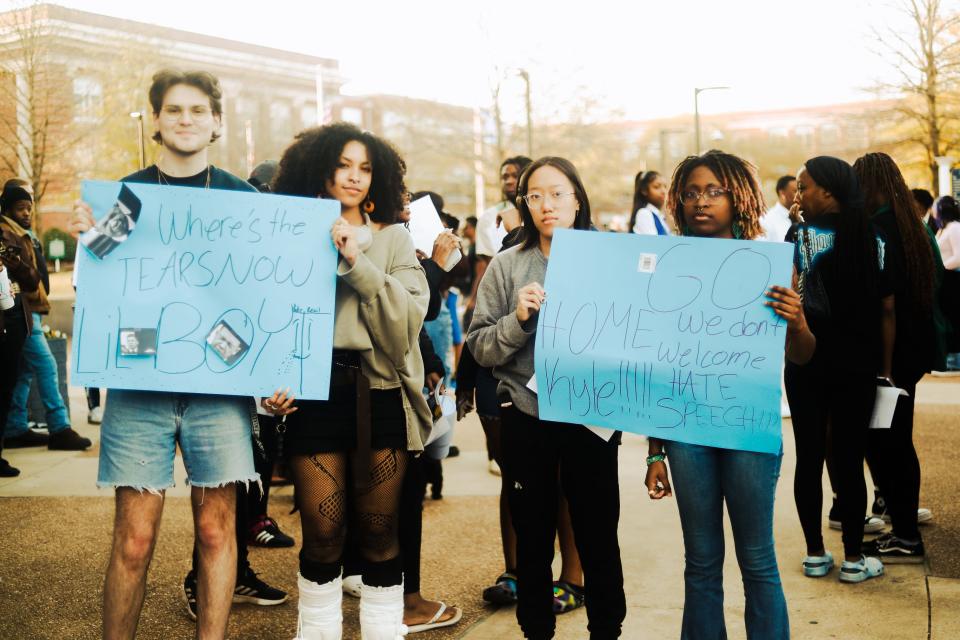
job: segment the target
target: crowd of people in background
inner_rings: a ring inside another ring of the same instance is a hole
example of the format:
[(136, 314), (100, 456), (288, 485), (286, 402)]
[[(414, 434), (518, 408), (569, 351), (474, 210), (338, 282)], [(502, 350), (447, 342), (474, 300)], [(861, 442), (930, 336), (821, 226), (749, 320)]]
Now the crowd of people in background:
[[(443, 499), (443, 459), (457, 454), (451, 434), (431, 441), (437, 402), (454, 395), (457, 420), (476, 410), (485, 435), (489, 472), (501, 478), (499, 517), (503, 562), (479, 597), (495, 606), (514, 606), (525, 638), (553, 638), (556, 615), (585, 606), (591, 639), (617, 638), (627, 613), (619, 545), (618, 431), (600, 439), (583, 425), (543, 421), (528, 382), (534, 374), (533, 349), (554, 230), (598, 230), (577, 166), (562, 157), (507, 157), (499, 167), (500, 200), (477, 218), (449, 215), (441, 193), (408, 191), (404, 158), (387, 140), (343, 122), (309, 129), (299, 133), (278, 162), (265, 162), (245, 181), (209, 164), (207, 150), (220, 134), (222, 93), (217, 79), (207, 72), (161, 71), (148, 90), (160, 149), (157, 162), (122, 181), (329, 198), (342, 206), (330, 235), (339, 255), (330, 398), (303, 402), (281, 388), (269, 399), (125, 390), (87, 390), (91, 423), (101, 424), (98, 484), (116, 491), (116, 518), (104, 593), (104, 638), (134, 637), (167, 489), (173, 485), (174, 443), (179, 444), (189, 472), (196, 535), (192, 563), (181, 592), (200, 637), (223, 637), (231, 603), (281, 604), (289, 595), (263, 581), (249, 564), (247, 545), (289, 549), (297, 543), (266, 513), (271, 480), (280, 469), (294, 484), (299, 517), (298, 640), (340, 639), (343, 593), (360, 598), (360, 624), (365, 640), (385, 640), (458, 623), (462, 610), (420, 594), (420, 563), (424, 498)], [(869, 152), (851, 164), (835, 157), (811, 157), (775, 182), (776, 203), (767, 210), (757, 168), (736, 154), (711, 151), (685, 159), (670, 173), (644, 169), (636, 175), (627, 231), (636, 234), (792, 243), (793, 282), (767, 291), (767, 304), (786, 323), (783, 414), (791, 416), (796, 449), (794, 496), (806, 546), (799, 570), (812, 579), (829, 575), (837, 565), (822, 536), (824, 465), (834, 494), (827, 524), (843, 533), (838, 580), (854, 584), (883, 575), (885, 562), (922, 562), (925, 554), (919, 525), (934, 516), (919, 504), (921, 469), (913, 442), (915, 386), (926, 372), (960, 373), (960, 203), (909, 187), (891, 157)], [(783, 454), (764, 454), (650, 439), (646, 487), (652, 500), (677, 499), (686, 559), (682, 638), (723, 637), (723, 505), (730, 516), (746, 598), (745, 616), (748, 638), (788, 638), (788, 613), (774, 547), (773, 502)], [(41, 329), (51, 289), (42, 247), (31, 228), (33, 198), (27, 183), (11, 179), (0, 196), (0, 354), (0, 427), (6, 428), (0, 446), (82, 450), (92, 443), (72, 429), (54, 360)], [(410, 201), (429, 197), (445, 226), (429, 255), (416, 250), (406, 227)], [(905, 389), (890, 429), (868, 429), (878, 384)], [(25, 404), (32, 379), (44, 404), (46, 431), (29, 428)], [(89, 205), (79, 202), (70, 229), (77, 235), (94, 225)], [(873, 481), (874, 500), (869, 508), (864, 462)], [(456, 249), (465, 256), (453, 269), (443, 270)], [(563, 558), (559, 576), (551, 571), (557, 545)], [(0, 457), (0, 477), (19, 473)]]

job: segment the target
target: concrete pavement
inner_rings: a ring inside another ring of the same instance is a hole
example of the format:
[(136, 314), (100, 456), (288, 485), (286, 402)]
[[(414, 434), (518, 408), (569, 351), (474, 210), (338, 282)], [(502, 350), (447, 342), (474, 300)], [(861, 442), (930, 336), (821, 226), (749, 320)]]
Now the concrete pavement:
[[(784, 424), (785, 453), (775, 513), (777, 549), (794, 639), (949, 640), (960, 637), (960, 506), (957, 498), (956, 452), (960, 450), (960, 379), (927, 378), (918, 387), (916, 439), (925, 475), (921, 503), (934, 509), (935, 522), (923, 528), (929, 556), (924, 565), (888, 565), (886, 576), (857, 586), (839, 584), (835, 571), (824, 579), (805, 579), (800, 570), (804, 544), (792, 497), (794, 450), (789, 422)], [(74, 428), (95, 441), (91, 451), (78, 453), (31, 449), (9, 450), (4, 455), (24, 473), (18, 478), (0, 480), (0, 519), (5, 531), (0, 552), (0, 638), (69, 638), (77, 640), (99, 638), (101, 581), (109, 549), (113, 504), (111, 492), (95, 489), (99, 429), (87, 423), (82, 389), (70, 388)], [(488, 474), (482, 431), (474, 414), (458, 425), (455, 440), (463, 454), (444, 463), (444, 500), (425, 503), (423, 555), (423, 594), (464, 608), (464, 619), (455, 627), (422, 634), (432, 639), (506, 640), (520, 637), (512, 608), (496, 610), (481, 603), (480, 592), (503, 570), (497, 521), (498, 478)], [(650, 502), (642, 485), (647, 444), (641, 437), (626, 435), (620, 454), (621, 505), (620, 540), (625, 574), (628, 611), (623, 638), (678, 638), (683, 604), (683, 546), (676, 506), (672, 500)], [(148, 592), (138, 639), (192, 638), (193, 625), (184, 614), (178, 591), (189, 565), (192, 527), (182, 464), (177, 460), (177, 487), (168, 492), (162, 531), (148, 581)], [(297, 559), (296, 550), (251, 549), (251, 564), (268, 582), (291, 592), (291, 602), (275, 607), (235, 606), (228, 637), (253, 640), (292, 637), (296, 624), (295, 592)], [(742, 588), (728, 527), (725, 580), (727, 630), (730, 638), (744, 638)], [(291, 514), (291, 488), (285, 487), (272, 491), (270, 511), (284, 530), (300, 540), (298, 517)], [(584, 610), (559, 617), (557, 639), (587, 638)], [(358, 638), (356, 601), (346, 598), (346, 639)], [(837, 555), (841, 548), (839, 533), (825, 528), (826, 545)]]
[[(8, 451), (9, 460), (24, 471), (20, 478), (0, 481), (0, 503), (9, 534), (0, 547), (0, 599), (9, 604), (0, 610), (0, 636), (7, 638), (98, 638), (100, 586), (108, 550), (112, 504), (111, 493), (95, 489), (97, 446), (88, 452), (75, 453), (30, 449)], [(843, 638), (889, 640), (960, 638), (960, 580), (927, 575), (940, 559), (932, 554), (927, 565), (888, 565), (886, 577), (855, 586), (839, 584), (834, 573), (820, 581), (803, 577), (800, 570), (803, 542), (792, 499), (793, 443), (786, 424), (785, 456), (774, 518), (780, 564), (795, 639)], [(464, 607), (464, 619), (457, 627), (423, 636), (436, 638), (501, 639), (520, 637), (512, 609), (491, 609), (481, 604), (478, 592), (502, 570), (495, 511), (499, 480), (487, 472), (482, 432), (474, 415), (459, 425), (456, 438), (463, 454), (445, 462), (444, 501), (426, 503), (424, 527), (424, 593)], [(672, 501), (650, 502), (642, 486), (646, 445), (641, 437), (626, 436), (621, 452), (621, 542), (629, 609), (623, 638), (678, 637), (683, 601), (683, 553), (677, 508)], [(178, 486), (169, 492), (162, 536), (153, 566), (140, 638), (188, 638), (193, 631), (178, 599), (179, 585), (188, 565), (191, 530), (183, 467), (178, 461)], [(960, 382), (926, 379), (919, 388), (918, 437), (923, 460), (925, 434), (956, 431)], [(231, 623), (231, 638), (289, 638), (295, 626), (295, 603), (273, 608), (236, 607)], [(253, 549), (253, 566), (270, 582), (294, 592), (296, 551)], [(728, 634), (733, 638), (744, 638), (742, 589), (728, 529), (725, 583)], [(285, 530), (299, 538), (297, 518), (286, 513), (292, 503), (289, 486), (273, 492), (270, 510)], [(584, 610), (559, 617), (558, 639), (586, 638)], [(71, 396), (77, 430), (97, 441), (98, 428), (86, 424), (82, 393), (74, 387)], [(348, 600), (348, 638), (355, 637), (355, 603)], [(928, 479), (951, 475), (952, 469), (924, 466)], [(956, 526), (939, 518), (923, 530), (929, 539), (938, 528)], [(828, 548), (840, 550), (839, 533), (825, 528)], [(65, 635), (53, 630), (61, 623), (71, 630)], [(34, 616), (55, 626), (28, 623)], [(48, 600), (49, 607), (35, 605)]]

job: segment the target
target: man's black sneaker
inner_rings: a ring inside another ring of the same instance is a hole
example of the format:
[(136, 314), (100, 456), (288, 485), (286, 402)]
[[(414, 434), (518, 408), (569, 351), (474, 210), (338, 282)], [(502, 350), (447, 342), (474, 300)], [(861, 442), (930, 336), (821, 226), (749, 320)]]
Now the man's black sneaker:
[(884, 563), (923, 563), (925, 552), (922, 540), (908, 541), (900, 538), (891, 533), (887, 533), (873, 540), (864, 542), (862, 546), (862, 553), (866, 556), (878, 557)]
[(49, 435), (48, 449), (53, 450), (80, 451), (89, 448), (92, 444), (90, 439), (83, 437), (71, 428), (67, 428)]
[(265, 516), (253, 524), (250, 529), (248, 543), (258, 546), (271, 548), (292, 547), (295, 543), (294, 539), (280, 530), (276, 522), (271, 518)]
[(197, 580), (194, 572), (190, 571), (185, 578), (182, 588), (182, 596), (187, 608), (187, 613), (192, 620), (196, 621), (197, 617), (197, 602), (196, 598), (197, 588)]
[(247, 603), (265, 606), (278, 605), (288, 600), (288, 594), (267, 584), (259, 579), (253, 570), (248, 568), (243, 576), (238, 578), (233, 597), (233, 603)]
[(5, 438), (4, 443), (5, 448), (10, 449), (23, 448), (41, 446), (48, 446), (50, 437), (46, 434), (38, 433), (32, 429), (28, 429), (24, 432), (17, 436)]

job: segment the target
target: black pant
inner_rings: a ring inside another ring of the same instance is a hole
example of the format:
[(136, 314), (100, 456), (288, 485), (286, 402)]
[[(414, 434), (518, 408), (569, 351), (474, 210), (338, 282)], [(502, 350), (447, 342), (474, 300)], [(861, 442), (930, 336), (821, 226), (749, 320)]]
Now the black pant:
[(261, 455), (257, 447), (254, 447), (254, 466), (261, 479), (263, 491), (251, 491), (246, 494), (247, 506), (247, 528), (255, 521), (267, 515), (267, 509), (273, 469), (278, 456), (279, 435), (277, 429), (277, 419), (271, 416), (258, 416), (260, 424), (260, 439), (263, 446), (263, 455)]
[(895, 535), (908, 540), (918, 539), (917, 513), (921, 480), (920, 466), (912, 436), (915, 400), (916, 383), (904, 375), (899, 377), (895, 370), (893, 375), (895, 383), (907, 392), (909, 397), (899, 397), (890, 429), (871, 429), (868, 437), (867, 458), (872, 475), (886, 503)]
[(425, 456), (422, 454), (416, 458), (410, 456), (401, 494), (399, 508), (399, 541), (404, 577), (404, 594), (416, 593), (420, 592), (420, 570), (422, 531), (423, 502), (426, 485), (424, 469)]
[(568, 500), (576, 546), (584, 569), (588, 629), (593, 640), (619, 637), (626, 610), (621, 560), (617, 532), (619, 514), (618, 449), (615, 443), (606, 442), (580, 425), (543, 421), (523, 413), (511, 406), (502, 409), (502, 441), (503, 471), (512, 518), (517, 537), (518, 621), (526, 637), (534, 639), (553, 638), (556, 620), (552, 608), (552, 565), (557, 526), (560, 487)]
[[(5, 327), (0, 332), (0, 430), (6, 425), (12, 395), (22, 364), (22, 348), (27, 335), (26, 327), (23, 316), (12, 316), (8, 315), (5, 319)], [(2, 454), (3, 442), (2, 430), (0, 433), (0, 454)]]
[(817, 365), (799, 366), (788, 364), (785, 373), (785, 382), (796, 444), (796, 467), (794, 493), (798, 514), (809, 554), (823, 547), (822, 528), (822, 474), (829, 438), (834, 464), (834, 480), (842, 528), (842, 536), (845, 555), (860, 555), (867, 498), (863, 467), (868, 433), (876, 392), (876, 380), (873, 374), (843, 372), (834, 374)]

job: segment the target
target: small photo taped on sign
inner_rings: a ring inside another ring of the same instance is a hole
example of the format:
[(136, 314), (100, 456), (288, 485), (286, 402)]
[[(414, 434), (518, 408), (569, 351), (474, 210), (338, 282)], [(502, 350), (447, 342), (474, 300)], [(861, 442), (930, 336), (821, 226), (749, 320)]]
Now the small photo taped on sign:
[(241, 359), (245, 353), (249, 350), (249, 346), (232, 328), (227, 322), (221, 320), (215, 325), (206, 338), (206, 342), (211, 348), (226, 364), (231, 366)]
[(120, 355), (128, 357), (133, 356), (148, 356), (156, 354), (157, 342), (157, 330), (154, 328), (131, 328), (121, 328), (119, 332), (119, 337)]

